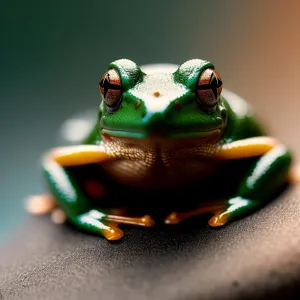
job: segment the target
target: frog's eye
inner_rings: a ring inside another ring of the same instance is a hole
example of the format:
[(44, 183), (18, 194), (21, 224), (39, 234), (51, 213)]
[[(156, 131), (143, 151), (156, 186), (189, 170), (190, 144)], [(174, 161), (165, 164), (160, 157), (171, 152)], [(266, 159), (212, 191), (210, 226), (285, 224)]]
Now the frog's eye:
[(219, 75), (214, 69), (210, 68), (208, 68), (201, 73), (198, 80), (197, 87), (197, 94), (199, 103), (202, 108), (209, 111), (214, 111), (220, 95), (222, 90), (222, 81)]
[(113, 111), (113, 110), (117, 109), (120, 103), (121, 99), (121, 85), (122, 85), (120, 76), (116, 70), (114, 69), (109, 69), (109, 70), (105, 72), (103, 76), (101, 78), (99, 84), (99, 89), (103, 98), (104, 103), (105, 103), (109, 110)]

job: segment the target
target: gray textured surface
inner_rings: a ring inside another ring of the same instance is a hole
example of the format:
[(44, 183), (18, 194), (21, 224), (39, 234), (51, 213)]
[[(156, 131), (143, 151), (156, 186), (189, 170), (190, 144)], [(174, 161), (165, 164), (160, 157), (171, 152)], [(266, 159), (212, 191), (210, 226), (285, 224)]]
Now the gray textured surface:
[(77, 232), (68, 226), (56, 226), (46, 217), (32, 217), (24, 227), (0, 252), (0, 283), (3, 299), (162, 299), (270, 299), (290, 298), (300, 291), (300, 186), (292, 186), (283, 195), (260, 211), (244, 219), (218, 230), (209, 228), (201, 221), (197, 227), (192, 229), (191, 224), (178, 228), (171, 227), (163, 229), (143, 229), (128, 228), (124, 239), (116, 243), (112, 244), (101, 238)]

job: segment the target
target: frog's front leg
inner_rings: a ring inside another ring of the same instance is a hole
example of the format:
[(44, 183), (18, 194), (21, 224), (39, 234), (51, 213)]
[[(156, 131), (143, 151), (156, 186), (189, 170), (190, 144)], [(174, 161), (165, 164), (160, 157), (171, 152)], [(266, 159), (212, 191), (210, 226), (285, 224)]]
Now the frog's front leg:
[(99, 146), (88, 145), (84, 146), (77, 146), (55, 149), (46, 156), (43, 162), (44, 171), (52, 193), (69, 221), (79, 228), (97, 234), (102, 235), (109, 240), (117, 240), (123, 236), (123, 231), (116, 226), (119, 224), (129, 224), (141, 226), (153, 226), (154, 223), (150, 216), (146, 216), (138, 218), (105, 213), (91, 206), (90, 202), (86, 195), (82, 190), (80, 186), (73, 177), (67, 167), (83, 165), (103, 162), (113, 158), (106, 154), (105, 150)]
[(254, 157), (259, 157), (255, 163), (251, 166), (246, 175), (239, 185), (236, 194), (232, 197), (223, 202), (217, 201), (203, 205), (197, 209), (186, 213), (179, 213), (173, 212), (165, 219), (165, 223), (170, 224), (175, 224), (192, 216), (207, 213), (213, 213), (214, 215), (209, 221), (209, 225), (214, 227), (223, 225), (232, 220), (243, 216), (250, 213), (263, 205), (272, 198), (287, 181), (292, 160), (291, 154), (285, 146), (278, 143), (275, 139), (267, 137), (258, 137), (256, 138), (250, 138), (226, 144), (221, 147), (215, 155), (217, 159), (223, 160), (240, 159)]

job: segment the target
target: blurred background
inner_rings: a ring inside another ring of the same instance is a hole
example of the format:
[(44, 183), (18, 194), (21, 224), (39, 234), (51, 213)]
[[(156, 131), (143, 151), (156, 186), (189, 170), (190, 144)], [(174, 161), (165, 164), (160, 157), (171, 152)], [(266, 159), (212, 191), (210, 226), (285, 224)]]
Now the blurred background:
[(139, 64), (166, 62), (179, 64), (192, 58), (202, 58), (212, 61), (221, 75), (225, 86), (250, 102), (271, 133), (291, 147), (297, 157), (300, 153), (300, 141), (299, 137), (300, 119), (299, 88), (300, 54), (300, 1), (255, 0), (199, 1), (195, 0), (175, 1), (170, 0), (134, 1), (76, 1), (2, 0), (0, 6), (0, 77), (1, 81), (0, 98), (0, 131), (1, 135), (0, 178), (0, 245), (10, 239), (19, 228), (23, 227), (28, 217), (23, 208), (23, 202), (28, 194), (42, 193), (44, 189), (40, 166), (40, 156), (47, 149), (56, 145), (59, 128), (64, 121), (73, 115), (91, 108), (97, 109), (100, 99), (97, 84), (108, 63), (119, 58), (129, 58)]

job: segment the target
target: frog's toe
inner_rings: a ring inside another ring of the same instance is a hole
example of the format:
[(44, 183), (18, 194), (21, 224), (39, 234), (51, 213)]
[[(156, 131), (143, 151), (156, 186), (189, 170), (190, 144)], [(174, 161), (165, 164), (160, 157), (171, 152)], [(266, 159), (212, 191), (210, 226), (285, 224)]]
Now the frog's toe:
[(108, 228), (103, 230), (103, 235), (107, 240), (112, 241), (118, 240), (122, 238), (124, 236), (124, 232), (116, 226), (110, 225)]
[(32, 196), (28, 197), (25, 202), (25, 207), (28, 212), (32, 214), (39, 215), (46, 214), (52, 212), (57, 206), (56, 202), (54, 198), (54, 197), (49, 194), (43, 194), (45, 195), (40, 195)]
[(173, 212), (171, 213), (164, 219), (164, 223), (170, 225), (175, 225), (179, 223), (180, 223), (181, 219), (178, 213), (177, 212)]
[(54, 209), (51, 213), (51, 220), (54, 222), (52, 223), (58, 224), (62, 224), (66, 222), (67, 218), (66, 214), (59, 208)]
[(290, 169), (288, 178), (289, 182), (290, 183), (294, 184), (295, 183), (300, 183), (300, 164), (298, 164), (294, 166)]
[(151, 227), (155, 226), (155, 222), (151, 216), (149, 215), (145, 215), (145, 216), (141, 218), (141, 220), (145, 227)]
[(103, 220), (106, 221), (116, 224), (125, 224), (138, 226), (149, 227), (153, 227), (155, 224), (155, 222), (150, 215), (146, 215), (142, 217), (132, 217), (121, 215), (116, 215), (108, 214), (104, 216), (103, 215)]
[(211, 213), (215, 214), (220, 211), (225, 211), (228, 206), (228, 205), (225, 201), (219, 200), (212, 200), (214, 201), (205, 202), (201, 204), (198, 208), (188, 211), (182, 212), (173, 212), (171, 213), (164, 219), (164, 223), (169, 225), (173, 225), (178, 224), (187, 219), (200, 215), (207, 214), (211, 214)]
[(208, 224), (212, 227), (219, 227), (223, 226), (227, 223), (229, 218), (228, 213), (223, 213), (219, 214), (215, 214), (208, 222)]

